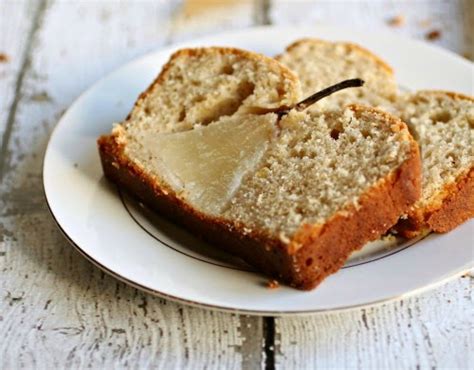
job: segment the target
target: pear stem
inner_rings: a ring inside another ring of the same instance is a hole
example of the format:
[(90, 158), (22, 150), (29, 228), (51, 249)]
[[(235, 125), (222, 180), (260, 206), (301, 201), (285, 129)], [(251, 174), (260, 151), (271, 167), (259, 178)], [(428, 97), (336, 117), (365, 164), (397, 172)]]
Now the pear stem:
[(363, 86), (364, 82), (362, 79), (356, 78), (345, 80), (340, 82), (315, 93), (301, 101), (295, 105), (291, 108), (278, 112), (280, 117), (289, 113), (293, 108), (297, 111), (302, 111), (306, 109), (313, 104), (322, 99), (336, 92), (347, 88), (358, 87)]

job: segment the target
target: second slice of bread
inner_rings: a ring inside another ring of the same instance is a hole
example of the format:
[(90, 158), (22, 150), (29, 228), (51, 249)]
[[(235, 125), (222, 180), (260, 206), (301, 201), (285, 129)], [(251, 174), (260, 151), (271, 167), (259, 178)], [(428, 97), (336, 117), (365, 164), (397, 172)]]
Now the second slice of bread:
[(316, 39), (309, 38), (296, 41), (287, 47), (284, 53), (275, 58), (285, 65), (298, 75), (302, 85), (303, 95), (308, 96), (314, 92), (345, 79), (358, 78), (364, 79), (365, 83), (362, 88), (346, 90), (322, 100), (309, 109), (315, 110), (328, 109), (335, 109), (352, 104), (358, 104), (382, 108), (390, 108), (397, 94), (397, 87), (391, 67), (376, 55), (364, 48), (356, 44), (347, 42), (332, 42)]

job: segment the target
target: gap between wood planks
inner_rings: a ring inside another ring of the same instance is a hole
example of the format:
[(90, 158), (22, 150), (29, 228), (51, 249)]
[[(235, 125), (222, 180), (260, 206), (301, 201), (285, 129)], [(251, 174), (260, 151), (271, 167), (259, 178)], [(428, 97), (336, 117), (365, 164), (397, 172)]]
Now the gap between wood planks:
[(275, 345), (276, 345), (275, 340), (275, 317), (263, 317), (263, 333), (264, 349), (263, 347), (264, 355), (264, 370), (271, 370), (275, 369), (275, 354), (276, 350)]
[[(48, 0), (42, 0), (34, 4), (30, 21), (31, 23), (21, 61), (20, 69), (15, 82), (14, 89), (14, 96), (9, 111), (0, 149), (0, 183), (8, 171), (11, 158), (9, 151), (10, 140), (16, 122), (18, 108), (21, 103), (25, 77), (31, 68), (33, 51), (37, 36), (42, 24), (49, 4)], [(262, 323), (254, 328), (257, 329), (261, 339), (257, 341), (253, 340), (248, 343), (254, 347), (255, 344), (260, 345), (263, 341), (263, 348), (251, 348), (255, 351), (261, 350), (258, 357), (250, 359), (247, 364), (252, 367), (258, 364), (270, 370), (275, 368), (275, 317), (254, 317), (254, 321)], [(270, 15), (270, 0), (254, 0), (254, 21), (255, 25), (266, 25), (271, 24)], [(170, 43), (171, 38), (168, 34), (168, 39), (166, 43)]]
[(254, 0), (254, 6), (255, 10), (254, 17), (254, 21), (255, 25), (259, 26), (264, 25), (270, 25), (271, 23), (270, 13), (271, 7), (271, 0)]
[[(275, 370), (275, 354), (277, 351), (275, 339), (275, 317), (262, 317), (263, 353), (263, 368), (266, 370)], [(255, 8), (254, 21), (256, 25), (269, 25), (272, 23), (270, 18), (271, 4), (271, 0), (255, 0), (254, 6)]]
[(1, 147), (0, 148), (0, 183), (2, 182), (10, 159), (8, 148), (16, 116), (18, 105), (22, 97), (21, 92), (25, 75), (31, 66), (31, 58), (35, 37), (42, 23), (47, 6), (47, 0), (41, 0), (34, 11), (32, 19), (32, 24), (29, 33), (27, 37), (26, 44), (19, 73), (15, 83), (15, 89), (14, 96), (7, 118), (5, 130), (3, 134)]

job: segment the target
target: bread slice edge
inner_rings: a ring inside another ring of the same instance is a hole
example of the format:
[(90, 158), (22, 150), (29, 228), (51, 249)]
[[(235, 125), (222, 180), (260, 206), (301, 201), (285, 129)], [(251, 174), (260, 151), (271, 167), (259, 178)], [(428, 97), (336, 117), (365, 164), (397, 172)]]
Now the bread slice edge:
[(437, 195), (434, 201), (427, 207), (411, 209), (405, 218), (400, 219), (394, 229), (402, 236), (408, 238), (413, 238), (430, 231), (441, 233), (449, 232), (471, 218), (474, 218), (474, 165), (457, 177), (455, 181), (446, 185)]

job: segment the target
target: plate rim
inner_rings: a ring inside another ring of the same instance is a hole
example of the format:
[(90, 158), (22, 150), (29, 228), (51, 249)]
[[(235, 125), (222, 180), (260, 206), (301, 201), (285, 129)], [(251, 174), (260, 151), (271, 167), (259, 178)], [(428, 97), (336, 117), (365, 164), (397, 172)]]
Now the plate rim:
[[(151, 57), (155, 54), (165, 52), (170, 53), (179, 48), (188, 47), (195, 47), (198, 42), (205, 43), (214, 38), (245, 33), (258, 32), (274, 29), (283, 30), (297, 30), (314, 33), (317, 28), (334, 29), (334, 27), (326, 24), (321, 24), (316, 27), (292, 25), (286, 25), (280, 26), (276, 25), (249, 27), (217, 33), (166, 45), (149, 51), (137, 56), (113, 69), (95, 81), (75, 98), (59, 118), (49, 136), (41, 167), (42, 171), (42, 190), (48, 210), (56, 226), (67, 241), (84, 257), (95, 266), (109, 275), (124, 283), (154, 296), (190, 306), (216, 311), (238, 314), (261, 316), (274, 316), (279, 317), (328, 313), (345, 312), (364, 307), (373, 307), (397, 300), (402, 299), (431, 290), (451, 280), (468, 272), (473, 266), (466, 267), (418, 288), (412, 289), (404, 293), (368, 302), (331, 308), (317, 308), (305, 310), (258, 310), (244, 309), (199, 302), (175, 296), (140, 284), (112, 270), (93, 258), (80, 247), (65, 231), (56, 217), (48, 199), (45, 181), (45, 173), (46, 161), (52, 139), (61, 123), (76, 103), (87, 95), (95, 88), (106, 80), (112, 75), (141, 59)], [(383, 30), (379, 34), (385, 34), (427, 48), (455, 59), (468, 66), (473, 67), (473, 63), (450, 51), (413, 38), (405, 37)], [(367, 33), (362, 30), (357, 30), (358, 36)]]
[(147, 287), (131, 280), (108, 268), (93, 258), (88, 254), (77, 244), (72, 239), (61, 226), (59, 222), (56, 218), (48, 202), (44, 186), (43, 191), (48, 210), (56, 226), (62, 235), (71, 246), (83, 257), (93, 265), (114, 278), (134, 288), (152, 295), (159, 298), (167, 299), (174, 302), (212, 311), (257, 316), (271, 316), (275, 317), (292, 316), (299, 316), (314, 315), (328, 313), (335, 313), (348, 312), (357, 309), (367, 307), (377, 307), (387, 303), (413, 296), (433, 289), (439, 286), (443, 285), (457, 277), (466, 274), (469, 270), (469, 268), (419, 288), (407, 292), (403, 294), (393, 296), (370, 302), (333, 308), (304, 310), (287, 310), (281, 311), (253, 310), (233, 308), (217, 305), (213, 305), (194, 301), (175, 296), (158, 290)]

